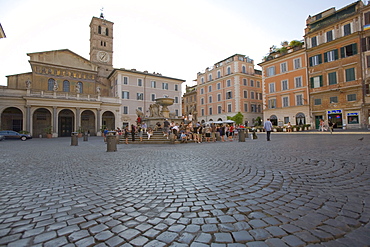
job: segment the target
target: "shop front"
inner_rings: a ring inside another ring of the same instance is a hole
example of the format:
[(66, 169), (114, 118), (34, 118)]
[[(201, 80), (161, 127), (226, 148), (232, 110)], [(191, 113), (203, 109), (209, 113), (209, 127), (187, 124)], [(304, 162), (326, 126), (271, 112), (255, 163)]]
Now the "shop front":
[(343, 117), (342, 110), (329, 110), (327, 111), (328, 117), (328, 121), (331, 121), (333, 124), (335, 129), (336, 128), (343, 128)]

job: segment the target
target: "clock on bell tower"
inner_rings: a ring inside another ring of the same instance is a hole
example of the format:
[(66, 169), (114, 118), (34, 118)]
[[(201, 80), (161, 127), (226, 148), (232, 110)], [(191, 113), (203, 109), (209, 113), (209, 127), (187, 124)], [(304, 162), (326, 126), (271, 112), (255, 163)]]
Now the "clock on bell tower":
[(107, 77), (113, 69), (113, 65), (112, 61), (113, 57), (113, 22), (108, 21), (104, 18), (102, 13), (99, 18), (93, 17), (90, 24), (90, 61), (98, 65), (99, 69), (98, 76)]

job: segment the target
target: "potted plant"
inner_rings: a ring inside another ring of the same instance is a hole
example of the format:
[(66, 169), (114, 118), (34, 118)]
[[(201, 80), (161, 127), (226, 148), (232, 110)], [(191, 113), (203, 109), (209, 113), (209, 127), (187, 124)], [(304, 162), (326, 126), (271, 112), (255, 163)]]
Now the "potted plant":
[(46, 138), (52, 138), (52, 127), (51, 126), (47, 126), (44, 130), (46, 133)]
[(82, 127), (80, 125), (77, 131), (78, 133), (78, 138), (81, 138), (83, 135)]

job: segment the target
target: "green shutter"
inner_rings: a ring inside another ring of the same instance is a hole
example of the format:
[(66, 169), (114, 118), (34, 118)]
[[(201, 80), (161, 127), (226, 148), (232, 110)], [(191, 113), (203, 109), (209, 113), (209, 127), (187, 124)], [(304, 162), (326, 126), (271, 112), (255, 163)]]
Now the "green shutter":
[(320, 80), (320, 87), (324, 86), (323, 85), (323, 76), (321, 75), (319, 76)]
[(312, 66), (312, 57), (309, 58), (309, 64), (311, 68)]
[(310, 79), (310, 82), (311, 88), (314, 88), (314, 80), (312, 76)]
[(319, 64), (322, 64), (322, 54), (319, 54), (318, 56)]
[(353, 55), (357, 54), (357, 43), (353, 43), (355, 44), (352, 44)]
[(324, 61), (326, 64), (327, 60), (327, 53), (329, 52), (325, 52), (324, 55)]
[(338, 53), (338, 49), (335, 49), (334, 52), (335, 56), (335, 60), (338, 60), (339, 56)]
[(345, 56), (345, 52), (344, 47), (342, 47), (340, 48), (341, 58), (344, 58)]

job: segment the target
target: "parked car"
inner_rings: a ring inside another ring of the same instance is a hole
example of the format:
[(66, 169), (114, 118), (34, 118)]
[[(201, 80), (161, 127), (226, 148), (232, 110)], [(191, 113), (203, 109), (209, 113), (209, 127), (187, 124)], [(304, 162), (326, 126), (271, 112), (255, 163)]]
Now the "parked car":
[(28, 134), (21, 134), (15, 131), (9, 130), (2, 130), (4, 131), (0, 131), (0, 136), (4, 136), (6, 140), (7, 139), (19, 139), (23, 141), (27, 140), (28, 139), (32, 139), (32, 136)]
[(4, 140), (6, 138), (2, 135), (0, 135), (0, 141)]

